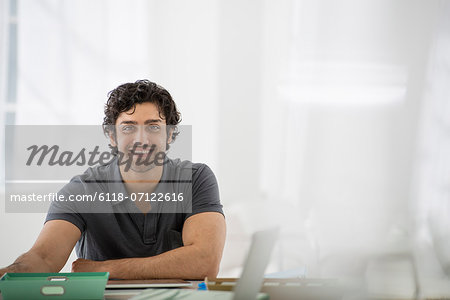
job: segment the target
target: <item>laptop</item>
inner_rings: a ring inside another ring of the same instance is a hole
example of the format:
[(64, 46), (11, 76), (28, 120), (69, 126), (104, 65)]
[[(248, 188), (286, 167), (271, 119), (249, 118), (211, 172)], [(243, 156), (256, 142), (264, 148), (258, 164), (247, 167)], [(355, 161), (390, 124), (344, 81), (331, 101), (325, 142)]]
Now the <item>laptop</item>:
[(245, 261), (242, 273), (233, 292), (221, 291), (202, 291), (190, 289), (147, 289), (138, 295), (131, 298), (131, 300), (142, 300), (153, 299), (157, 300), (170, 299), (181, 299), (185, 300), (198, 299), (238, 300), (261, 299), (269, 299), (269, 295), (265, 294), (259, 293), (264, 279), (264, 272), (268, 264), (272, 250), (280, 232), (278, 228), (255, 232), (252, 236), (252, 242)]

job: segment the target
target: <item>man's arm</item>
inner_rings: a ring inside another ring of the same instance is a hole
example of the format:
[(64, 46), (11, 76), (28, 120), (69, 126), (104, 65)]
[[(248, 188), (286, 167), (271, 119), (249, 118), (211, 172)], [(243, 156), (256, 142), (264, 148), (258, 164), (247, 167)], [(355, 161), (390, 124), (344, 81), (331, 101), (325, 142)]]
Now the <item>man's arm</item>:
[(226, 227), (224, 218), (222, 214), (215, 212), (207, 212), (194, 215), (190, 217), (185, 221), (182, 234), (184, 246), (172, 250), (153, 257), (120, 259), (103, 261), (95, 261), (79, 259), (72, 264), (72, 270), (76, 272), (110, 272), (110, 278), (133, 279), (168, 278), (202, 279), (206, 276), (213, 278), (217, 276), (224, 245), (225, 241)]
[(61, 220), (53, 220), (45, 223), (45, 224), (32, 248), (27, 252), (18, 257), (13, 264), (0, 270), (0, 276), (7, 272), (11, 273), (24, 272), (59, 272), (66, 262), (74, 246), (80, 237), (81, 233), (78, 227), (67, 221)]

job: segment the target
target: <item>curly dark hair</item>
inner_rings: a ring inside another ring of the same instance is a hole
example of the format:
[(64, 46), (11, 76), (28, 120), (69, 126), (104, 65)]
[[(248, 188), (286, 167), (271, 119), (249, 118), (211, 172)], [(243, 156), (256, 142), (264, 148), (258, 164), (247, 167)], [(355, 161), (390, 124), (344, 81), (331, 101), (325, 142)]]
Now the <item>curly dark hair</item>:
[(120, 113), (133, 109), (133, 113), (136, 108), (136, 104), (139, 104), (147, 102), (154, 103), (158, 108), (160, 116), (165, 119), (167, 125), (167, 130), (173, 129), (172, 136), (172, 141), (174, 141), (179, 132), (177, 126), (181, 121), (181, 115), (177, 109), (176, 105), (170, 94), (167, 90), (153, 82), (146, 80), (139, 80), (133, 83), (124, 83), (108, 93), (108, 98), (104, 110), (105, 116), (103, 120), (103, 128), (105, 135), (110, 136), (111, 132), (115, 138), (115, 128), (114, 126)]

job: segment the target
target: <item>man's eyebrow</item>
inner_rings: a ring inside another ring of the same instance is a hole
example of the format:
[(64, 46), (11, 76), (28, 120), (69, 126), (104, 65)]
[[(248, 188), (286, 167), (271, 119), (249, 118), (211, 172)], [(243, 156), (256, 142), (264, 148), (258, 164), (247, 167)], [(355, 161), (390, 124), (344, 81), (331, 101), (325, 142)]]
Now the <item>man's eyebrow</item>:
[(161, 123), (162, 121), (162, 119), (148, 119), (150, 120), (146, 120), (144, 123), (144, 124), (157, 123)]
[(120, 122), (120, 124), (137, 124), (137, 122), (135, 121), (124, 121)]
[[(152, 123), (160, 123), (164, 121), (161, 119), (149, 119), (145, 121), (144, 124), (147, 124), (145, 125)], [(128, 124), (137, 125), (138, 123), (138, 122), (130, 120), (127, 120), (120, 122), (120, 124)]]

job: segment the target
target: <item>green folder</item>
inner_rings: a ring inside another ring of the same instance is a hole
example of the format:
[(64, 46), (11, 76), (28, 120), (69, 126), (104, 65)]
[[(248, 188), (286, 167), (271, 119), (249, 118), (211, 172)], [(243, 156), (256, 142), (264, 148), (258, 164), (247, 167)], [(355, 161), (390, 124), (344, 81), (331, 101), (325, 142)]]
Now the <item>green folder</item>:
[(103, 299), (105, 287), (109, 276), (109, 272), (80, 272), (78, 273), (5, 273), (0, 279), (0, 290), (3, 300), (28, 299), (53, 299), (57, 300), (62, 299)]

